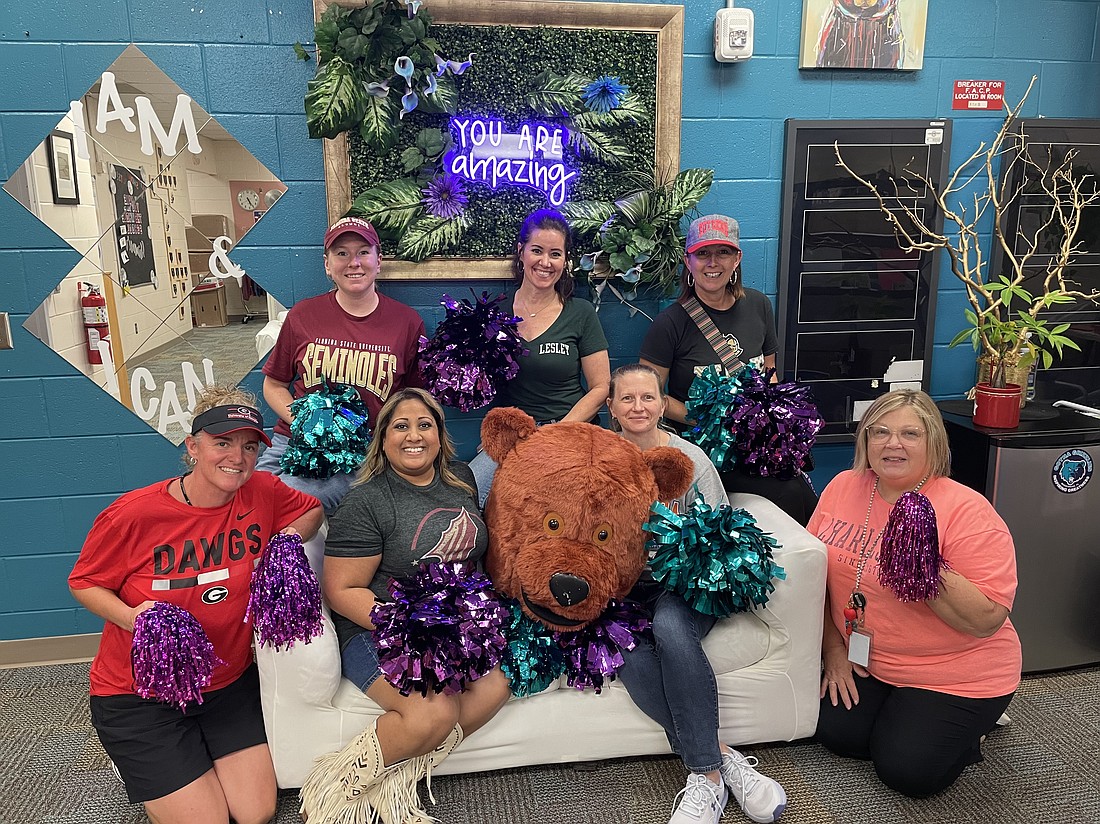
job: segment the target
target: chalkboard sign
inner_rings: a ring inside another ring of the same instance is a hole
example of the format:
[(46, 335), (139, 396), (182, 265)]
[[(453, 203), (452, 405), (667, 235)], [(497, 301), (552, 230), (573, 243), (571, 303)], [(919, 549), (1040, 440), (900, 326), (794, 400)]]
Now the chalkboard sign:
[(850, 168), (885, 194), (889, 203), (904, 203), (932, 219), (936, 232), (943, 225), (923, 178), (936, 186), (945, 178), (951, 134), (949, 121), (787, 121), (778, 287), (780, 348), (777, 367), (784, 378), (810, 385), (826, 423), (818, 440), (824, 442), (850, 441), (863, 409), (894, 385), (928, 389), (937, 276), (932, 253), (904, 252), (873, 195), (838, 164), (835, 145)]
[(109, 186), (112, 193), (117, 220), (115, 224), (116, 247), (119, 260), (120, 281), (123, 286), (156, 285), (154, 269), (154, 257), (149, 228), (149, 215), (145, 184), (141, 171), (113, 164)]
[[(1100, 178), (1100, 120), (1042, 119), (1019, 120), (1016, 131), (1023, 134), (1022, 146), (1036, 166), (1003, 163), (1002, 185), (1010, 192), (1021, 192), (1008, 203), (1005, 236), (1011, 238), (1017, 255), (1024, 255), (1027, 244), (1034, 241), (1039, 253), (1032, 258), (1031, 276), (1022, 285), (1034, 294), (1042, 293), (1042, 285), (1035, 282), (1063, 238), (1057, 224), (1046, 225), (1051, 212), (1051, 200), (1044, 194), (1038, 174), (1063, 164), (1069, 151), (1074, 152), (1073, 173), (1076, 180), (1089, 175), (1094, 183)], [(1065, 348), (1049, 369), (1039, 369), (1036, 375), (1036, 399), (1044, 401), (1069, 400), (1093, 406), (1100, 404), (1100, 306), (1090, 302), (1079, 301), (1040, 315), (1052, 324), (1071, 322), (1066, 335), (1076, 342), (1081, 351)], [(1066, 271), (1067, 278), (1077, 283), (1083, 292), (1100, 289), (1100, 207), (1099, 203), (1085, 207), (1076, 240), (1079, 251)], [(990, 271), (1008, 273), (1009, 264), (999, 245), (994, 244)]]

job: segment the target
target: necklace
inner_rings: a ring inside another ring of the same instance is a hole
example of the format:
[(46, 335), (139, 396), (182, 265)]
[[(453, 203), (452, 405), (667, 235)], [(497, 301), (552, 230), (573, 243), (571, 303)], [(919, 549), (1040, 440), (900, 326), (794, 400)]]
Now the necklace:
[(529, 310), (529, 305), (525, 299), (523, 304), (526, 310), (523, 315), (523, 319), (534, 318), (540, 313), (550, 306), (554, 305), (555, 301), (553, 298), (534, 312)]
[(193, 507), (193, 505), (185, 489), (184, 482), (184, 478), (187, 476), (180, 476), (179, 483), (180, 491), (186, 504)]
[[(864, 625), (867, 600), (865, 595), (861, 590), (861, 582), (866, 562), (870, 557), (869, 546), (870, 542), (869, 521), (873, 506), (879, 487), (879, 479), (877, 476), (869, 498), (868, 506), (860, 536), (860, 548), (856, 572), (856, 577), (853, 589), (844, 612), (846, 634), (850, 635), (858, 628)], [(926, 475), (912, 491), (917, 492), (921, 489), (928, 479)]]

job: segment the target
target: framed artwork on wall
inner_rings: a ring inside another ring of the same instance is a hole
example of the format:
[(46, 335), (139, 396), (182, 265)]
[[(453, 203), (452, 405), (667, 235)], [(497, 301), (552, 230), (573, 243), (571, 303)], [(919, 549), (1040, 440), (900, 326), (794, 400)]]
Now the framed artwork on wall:
[(75, 165), (74, 139), (72, 134), (59, 130), (52, 130), (47, 139), (47, 156), (54, 204), (69, 205), (77, 205), (80, 201)]
[(922, 68), (928, 7), (928, 0), (803, 0), (802, 32), (799, 65), (800, 69), (830, 68), (859, 69), (913, 70)]

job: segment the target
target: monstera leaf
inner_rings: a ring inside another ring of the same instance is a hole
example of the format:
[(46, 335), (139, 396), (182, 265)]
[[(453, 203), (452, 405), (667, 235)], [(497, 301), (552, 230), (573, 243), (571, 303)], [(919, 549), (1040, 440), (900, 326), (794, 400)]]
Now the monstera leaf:
[(455, 246), (463, 236), (469, 225), (469, 219), (465, 216), (450, 218), (439, 218), (432, 216), (418, 218), (403, 234), (400, 241), (398, 251), (398, 256), (414, 261), (419, 261), (444, 249)]
[(331, 138), (357, 125), (367, 105), (367, 97), (361, 85), (356, 79), (349, 64), (341, 58), (333, 57), (320, 68), (316, 76), (308, 82), (305, 103), (308, 131), (311, 138)]
[(348, 215), (365, 218), (379, 229), (386, 229), (400, 232), (405, 230), (420, 213), (422, 193), (415, 180), (406, 179), (384, 182), (365, 191), (356, 198), (348, 211)]

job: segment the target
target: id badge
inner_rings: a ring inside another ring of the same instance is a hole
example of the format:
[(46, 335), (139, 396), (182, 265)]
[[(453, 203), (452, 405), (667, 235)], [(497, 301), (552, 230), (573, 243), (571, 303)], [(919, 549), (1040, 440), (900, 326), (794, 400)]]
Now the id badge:
[(848, 660), (852, 663), (866, 668), (869, 666), (869, 662), (871, 651), (871, 643), (872, 635), (870, 631), (861, 628), (856, 630), (849, 636), (848, 655)]

